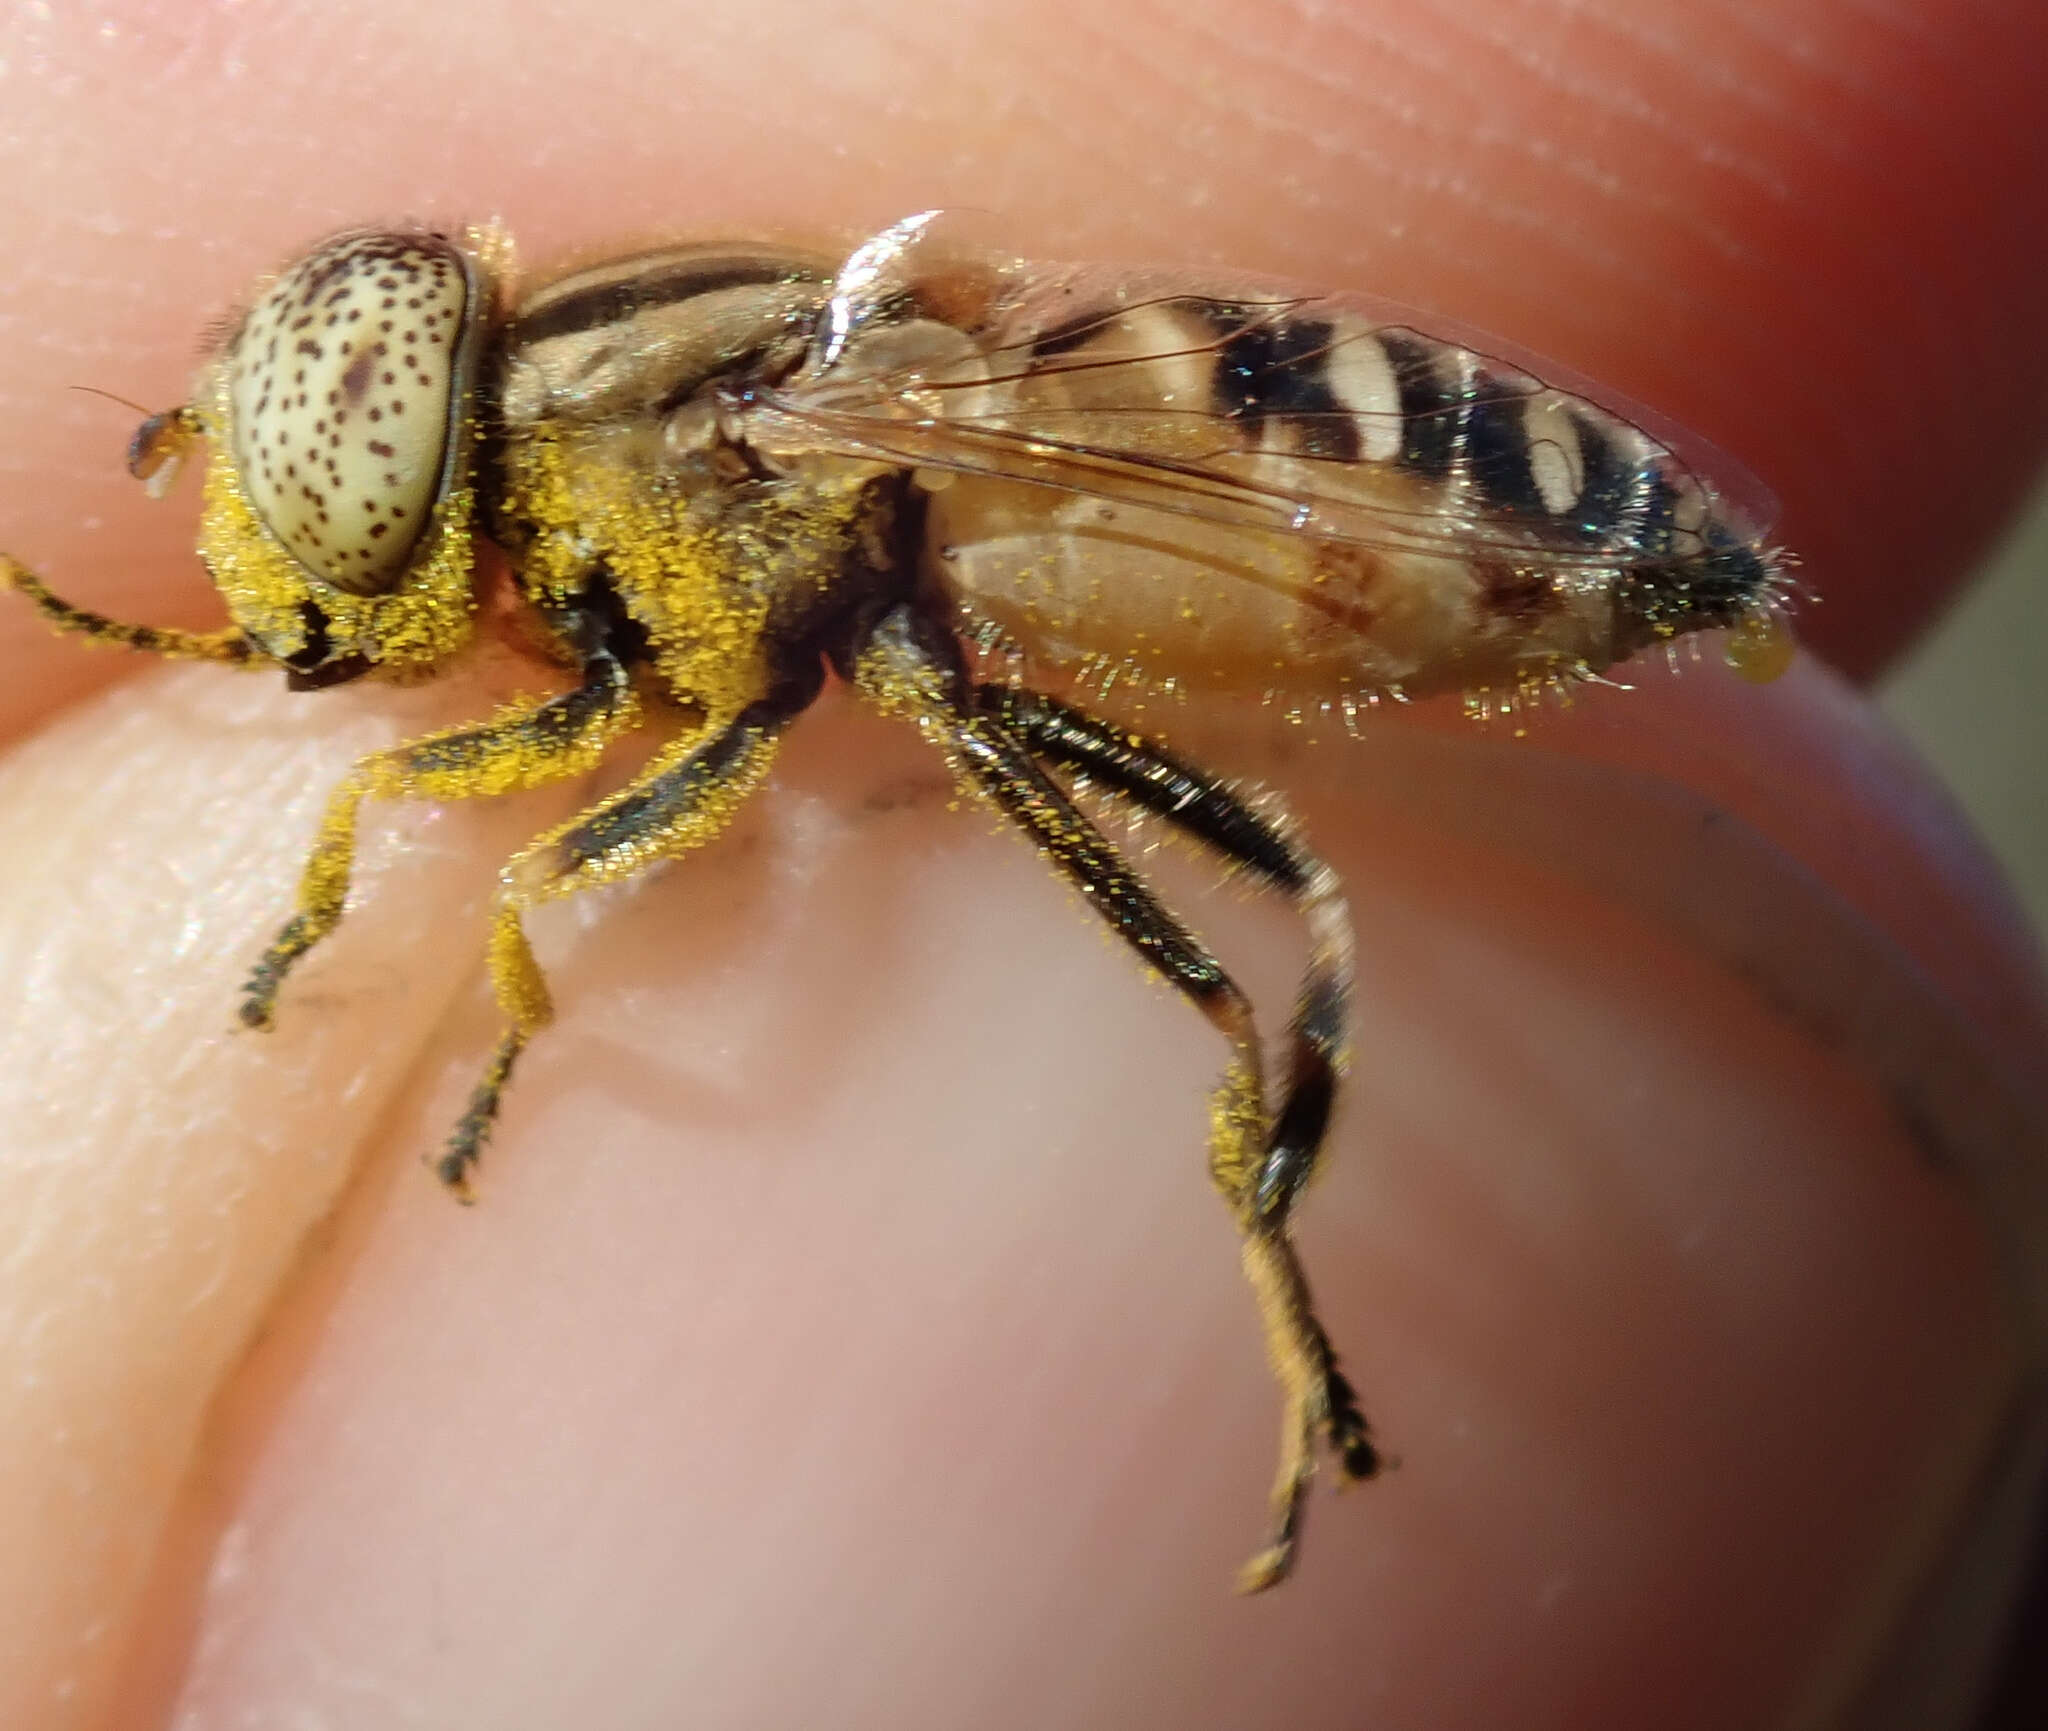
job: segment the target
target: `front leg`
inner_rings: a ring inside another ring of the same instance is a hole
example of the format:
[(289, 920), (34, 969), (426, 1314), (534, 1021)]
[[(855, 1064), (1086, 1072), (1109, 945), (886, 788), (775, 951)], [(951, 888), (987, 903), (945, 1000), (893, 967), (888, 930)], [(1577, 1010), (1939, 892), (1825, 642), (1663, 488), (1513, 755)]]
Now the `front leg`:
[(639, 707), (628, 671), (609, 649), (599, 648), (589, 653), (577, 688), (549, 699), (519, 699), (503, 707), (490, 721), (430, 734), (364, 757), (332, 792), (318, 837), (302, 871), (296, 911), (258, 960), (245, 987), (239, 1016), (246, 1026), (265, 1030), (272, 1025), (276, 999), (289, 969), (340, 923), (353, 867), (359, 811), (365, 800), (411, 798), (454, 800), (492, 796), (540, 786), (589, 772), (609, 745), (637, 722)]
[(276, 665), (236, 628), (202, 632), (129, 623), (68, 603), (51, 592), (34, 573), (9, 556), (0, 555), (0, 590), (14, 590), (29, 600), (46, 623), (59, 633), (81, 637), (92, 643), (126, 648), (174, 659), (197, 660), (254, 668)]

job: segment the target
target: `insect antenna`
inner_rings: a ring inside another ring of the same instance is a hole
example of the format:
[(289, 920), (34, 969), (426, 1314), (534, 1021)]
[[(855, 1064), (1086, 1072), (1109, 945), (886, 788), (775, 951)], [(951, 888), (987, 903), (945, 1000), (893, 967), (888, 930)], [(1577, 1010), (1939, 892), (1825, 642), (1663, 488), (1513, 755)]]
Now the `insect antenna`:
[(65, 387), (70, 390), (99, 397), (129, 409), (146, 419), (152, 417), (153, 411), (119, 394), (89, 385), (75, 383)]

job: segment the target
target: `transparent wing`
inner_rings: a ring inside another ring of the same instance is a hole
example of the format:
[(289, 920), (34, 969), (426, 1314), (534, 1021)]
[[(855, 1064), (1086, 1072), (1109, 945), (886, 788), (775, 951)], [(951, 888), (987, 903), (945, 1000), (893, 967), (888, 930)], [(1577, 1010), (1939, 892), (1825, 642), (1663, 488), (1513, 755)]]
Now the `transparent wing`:
[(1618, 568), (1759, 540), (1771, 514), (1760, 491), (1722, 458), (1678, 455), (1675, 437), (1639, 412), (1605, 406), (1499, 351), (1419, 328), (1413, 316), (1361, 297), (1210, 284), (1169, 274), (1068, 266), (964, 264), (938, 251), (916, 217), (858, 250), (841, 272), (808, 360), (783, 386), (754, 394), (746, 436), (769, 452), (820, 452), (1015, 481), (1214, 523), (1412, 553), (1530, 565)]

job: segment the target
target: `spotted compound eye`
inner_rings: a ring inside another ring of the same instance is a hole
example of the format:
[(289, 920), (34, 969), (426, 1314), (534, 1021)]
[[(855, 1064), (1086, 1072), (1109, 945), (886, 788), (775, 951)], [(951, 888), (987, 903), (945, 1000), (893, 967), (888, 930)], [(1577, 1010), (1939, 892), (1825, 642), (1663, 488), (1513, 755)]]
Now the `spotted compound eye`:
[(451, 245), (430, 235), (356, 232), (333, 240), (288, 270), (250, 312), (234, 341), (228, 362), (234, 457), (246, 495), (268, 528), (308, 570), (347, 592), (372, 595), (392, 588), (403, 575), (437, 505), (457, 409), (453, 400), (469, 296), (464, 261)]

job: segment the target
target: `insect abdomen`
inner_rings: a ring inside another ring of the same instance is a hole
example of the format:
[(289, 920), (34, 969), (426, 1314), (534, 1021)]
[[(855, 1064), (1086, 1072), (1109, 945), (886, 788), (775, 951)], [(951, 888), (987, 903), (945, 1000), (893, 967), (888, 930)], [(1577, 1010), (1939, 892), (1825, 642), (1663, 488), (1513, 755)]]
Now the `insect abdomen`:
[(986, 417), (1086, 446), (1100, 439), (1229, 478), (1276, 500), (1313, 498), (1315, 508), (1269, 528), (1191, 506), (1172, 510), (973, 475), (942, 477), (932, 500), (931, 568), (979, 613), (1052, 662), (1109, 659), (1188, 687), (1285, 690), (1312, 697), (1512, 685), (1606, 667), (1662, 635), (1739, 620), (1766, 598), (1774, 578), (1755, 532), (1672, 452), (1621, 416), (1476, 351), (1324, 301), (1231, 301), (1176, 295), (1074, 319), (1029, 346), (991, 355)]

